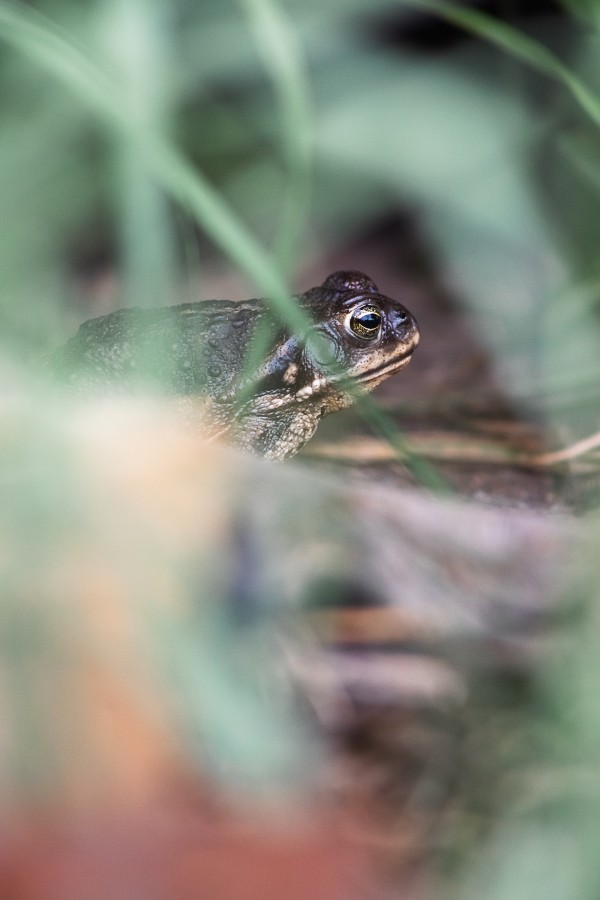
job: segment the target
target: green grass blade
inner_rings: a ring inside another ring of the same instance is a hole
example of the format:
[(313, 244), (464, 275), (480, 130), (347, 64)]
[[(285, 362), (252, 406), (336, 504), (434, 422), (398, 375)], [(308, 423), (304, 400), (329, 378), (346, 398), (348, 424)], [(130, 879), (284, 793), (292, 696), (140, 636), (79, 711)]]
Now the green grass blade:
[(229, 209), (214, 189), (164, 137), (150, 132), (145, 122), (143, 131), (132, 117), (128, 106), (124, 105), (119, 85), (88, 59), (84, 50), (76, 46), (69, 37), (43, 16), (20, 4), (0, 2), (0, 38), (24, 54), (34, 63), (58, 79), (126, 140), (138, 142), (139, 157), (144, 159), (149, 171), (166, 191), (192, 213), (206, 232), (260, 288), (269, 298), (278, 314), (292, 329), (300, 330), (308, 324), (305, 315), (290, 302), (287, 288), (282, 278), (276, 271), (264, 250)]
[(294, 254), (305, 223), (309, 203), (312, 150), (311, 146), (312, 122), (308, 81), (303, 62), (303, 53), (297, 34), (288, 18), (273, 0), (239, 0), (251, 26), (265, 69), (271, 80), (276, 99), (280, 124), (283, 153), (287, 170), (287, 188), (283, 203), (283, 210), (276, 250), (276, 255), (282, 272), (286, 275), (292, 270)]
[(518, 59), (563, 84), (596, 125), (600, 126), (600, 99), (564, 63), (542, 44), (509, 25), (478, 10), (469, 9), (439, 0), (399, 0), (402, 4), (433, 13), (474, 34), (481, 37)]
[(113, 123), (118, 117), (120, 104), (117, 86), (92, 63), (84, 49), (76, 46), (71, 38), (50, 20), (28, 7), (17, 3), (0, 2), (0, 38), (27, 57), (37, 65), (51, 73), (76, 93), (84, 102)]

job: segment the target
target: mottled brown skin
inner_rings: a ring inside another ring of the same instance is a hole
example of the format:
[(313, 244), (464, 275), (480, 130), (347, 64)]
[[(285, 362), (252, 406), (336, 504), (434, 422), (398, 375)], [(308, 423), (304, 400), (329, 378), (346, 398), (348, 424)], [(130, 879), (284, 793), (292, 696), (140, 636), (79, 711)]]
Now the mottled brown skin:
[(314, 433), (322, 415), (351, 405), (358, 390), (370, 390), (408, 363), (420, 337), (414, 317), (397, 301), (379, 293), (371, 279), (358, 272), (337, 272), (327, 278), (323, 284), (293, 298), (313, 325), (302, 333), (293, 333), (278, 321), (266, 300), (198, 302), (157, 309), (128, 308), (84, 323), (76, 334), (50, 361), (51, 370), (79, 394), (152, 385), (176, 395), (189, 416), (199, 407), (195, 401), (201, 398), (201, 424), (208, 433), (226, 434), (233, 443), (271, 459), (280, 460), (295, 454)]

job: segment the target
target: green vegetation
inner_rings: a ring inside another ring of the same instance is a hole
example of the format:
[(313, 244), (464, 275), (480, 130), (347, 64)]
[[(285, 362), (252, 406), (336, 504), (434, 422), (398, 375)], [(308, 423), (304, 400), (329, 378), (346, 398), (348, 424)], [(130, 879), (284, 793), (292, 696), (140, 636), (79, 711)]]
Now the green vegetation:
[[(429, 0), (286, 0), (172, 0), (102, 0), (91, 5), (69, 0), (0, 2), (0, 354), (16, 397), (30, 362), (64, 341), (82, 320), (125, 304), (158, 305), (206, 296), (205, 283), (227, 271), (237, 272), (240, 296), (269, 295), (275, 313), (295, 328), (303, 321), (288, 295), (325, 248), (349, 241), (398, 208), (414, 210), (441, 271), (492, 356), (496, 376), (513, 402), (572, 440), (598, 430), (600, 400), (600, 80), (597, 63), (600, 3), (564, 1), (563, 14), (502, 21), (473, 7)], [(220, 774), (245, 784), (294, 779), (317, 755), (309, 728), (297, 724), (293, 685), (266, 678), (257, 662), (278, 643), (269, 626), (281, 603), (265, 575), (256, 625), (242, 641), (220, 608), (197, 599), (227, 595), (236, 573), (215, 571), (209, 554), (194, 565), (165, 550), (165, 567), (196, 598), (180, 621), (164, 611), (151, 578), (138, 577), (157, 537), (150, 527), (135, 567), (122, 576), (134, 595), (133, 630), (173, 691), (186, 747), (194, 763), (206, 754)], [(8, 412), (1, 521), (7, 551), (3, 649), (16, 741), (5, 768), (32, 793), (45, 792), (61, 767), (59, 747), (35, 749), (49, 729), (43, 700), (30, 701), (41, 670), (59, 669), (65, 613), (41, 608), (33, 572), (42, 570), (78, 533), (88, 533), (121, 564), (119, 541), (105, 522), (91, 519), (80, 490), (86, 466), (65, 456), (70, 428), (23, 401), (20, 413)], [(549, 797), (491, 832), (486, 850), (455, 888), (457, 897), (595, 900), (600, 880), (596, 843), (600, 822), (597, 757), (600, 740), (596, 551), (587, 549), (580, 566), (590, 577), (577, 591), (592, 611), (573, 648), (539, 676), (540, 758), (554, 787)], [(472, 36), (429, 56), (387, 39), (386, 26), (419, 15), (440, 18)], [(403, 440), (382, 410), (365, 401), (364, 417), (401, 452)], [(314, 502), (315, 518), (328, 518), (301, 479), (281, 489), (291, 505)], [(440, 489), (440, 479), (419, 459), (410, 462), (421, 482)], [(311, 530), (309, 513), (293, 525), (293, 538), (302, 541)], [(146, 673), (135, 672), (133, 692), (141, 689)], [(589, 522), (590, 546), (597, 540), (597, 522)]]

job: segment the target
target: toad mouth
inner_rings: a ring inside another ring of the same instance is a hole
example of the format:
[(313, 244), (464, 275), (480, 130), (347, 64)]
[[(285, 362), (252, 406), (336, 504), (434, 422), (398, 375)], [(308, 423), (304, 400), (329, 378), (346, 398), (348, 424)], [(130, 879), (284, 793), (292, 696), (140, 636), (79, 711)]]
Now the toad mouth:
[(354, 380), (359, 383), (363, 384), (375, 379), (380, 379), (399, 370), (404, 367), (410, 362), (414, 350), (414, 346), (412, 346), (400, 356), (394, 359), (387, 361), (376, 368), (368, 370), (361, 375), (356, 376)]

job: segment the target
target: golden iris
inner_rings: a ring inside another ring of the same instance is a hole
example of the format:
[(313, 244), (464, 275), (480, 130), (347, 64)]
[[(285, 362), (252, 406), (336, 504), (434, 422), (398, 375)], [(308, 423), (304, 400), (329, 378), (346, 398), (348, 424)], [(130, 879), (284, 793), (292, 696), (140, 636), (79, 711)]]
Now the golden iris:
[(372, 339), (378, 336), (381, 325), (382, 316), (380, 311), (374, 305), (365, 305), (352, 314), (349, 321), (349, 325), (352, 332), (357, 336), (364, 339)]

